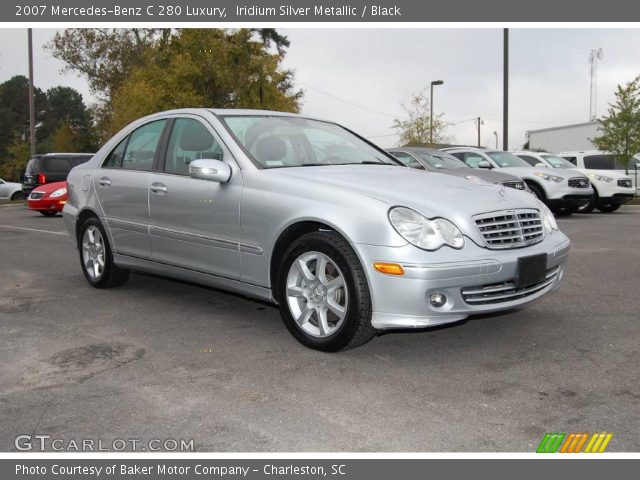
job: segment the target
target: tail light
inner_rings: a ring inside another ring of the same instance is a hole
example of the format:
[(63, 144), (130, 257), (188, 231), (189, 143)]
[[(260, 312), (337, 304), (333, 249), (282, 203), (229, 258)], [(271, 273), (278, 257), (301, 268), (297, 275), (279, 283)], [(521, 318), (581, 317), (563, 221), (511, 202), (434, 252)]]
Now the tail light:
[(38, 183), (41, 184), (45, 184), (46, 182), (46, 175), (42, 173), (39, 173), (38, 176)]

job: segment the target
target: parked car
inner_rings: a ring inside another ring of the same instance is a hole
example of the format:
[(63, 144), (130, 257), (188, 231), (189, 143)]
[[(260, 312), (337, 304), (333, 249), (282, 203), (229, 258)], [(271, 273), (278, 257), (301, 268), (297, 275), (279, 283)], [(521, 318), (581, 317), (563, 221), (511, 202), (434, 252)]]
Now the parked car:
[(405, 165), (415, 169), (448, 174), (465, 178), (472, 181), (483, 181), (521, 190), (528, 190), (525, 182), (521, 179), (513, 175), (496, 171), (484, 170), (474, 170), (464, 162), (453, 156), (445, 152), (435, 149), (412, 147), (400, 147), (386, 150)]
[(90, 161), (73, 169), (68, 177), (68, 200), (63, 211), (65, 225), (79, 252), (80, 264), (87, 282), (97, 288), (122, 285), (131, 270), (145, 271), (225, 289), (278, 304), (285, 326), (303, 345), (331, 352), (364, 344), (382, 329), (417, 328), (464, 320), (468, 315), (506, 310), (526, 305), (559, 287), (570, 244), (547, 207), (528, 193), (489, 184), (476, 184), (450, 175), (428, 174), (402, 166), (385, 151), (336, 123), (287, 113), (252, 110), (185, 109), (158, 113), (135, 121), (110, 139)]
[(93, 154), (89, 153), (48, 153), (50, 154), (35, 155), (28, 161), (25, 172), (22, 188), (23, 192), (27, 195), (35, 188), (41, 185), (54, 182), (66, 181), (68, 174), (72, 168), (89, 160)]
[(24, 199), (24, 194), (22, 191), (22, 186), (20, 183), (10, 182), (0, 179), (0, 200), (17, 200)]
[(583, 174), (570, 170), (558, 170), (551, 174), (546, 168), (534, 168), (525, 161), (509, 152), (468, 147), (457, 147), (444, 150), (475, 168), (482, 168), (499, 169), (522, 178), (527, 184), (529, 189), (556, 214), (561, 215), (571, 214), (592, 200), (594, 194), (593, 190)]
[(67, 200), (67, 182), (53, 182), (37, 187), (32, 190), (27, 199), (27, 205), (29, 209), (36, 211), (45, 216), (53, 216), (61, 212)]
[[(596, 208), (604, 212), (613, 212), (630, 201), (637, 192), (633, 185), (632, 176), (625, 174), (625, 170), (616, 165), (613, 155), (595, 150), (590, 151), (570, 151), (558, 153), (557, 156), (562, 157), (574, 166), (588, 174), (596, 192), (596, 197), (580, 211), (589, 212)], [(632, 158), (629, 165), (635, 165), (634, 161), (640, 162), (637, 158)], [(634, 172), (635, 168), (631, 168), (630, 172)]]
[[(595, 194), (591, 202), (587, 203), (578, 210), (582, 213), (588, 213), (597, 208), (604, 212), (611, 212), (616, 210), (624, 203), (613, 203), (608, 199), (618, 193), (626, 194), (630, 190), (624, 186), (620, 186), (609, 177), (596, 170), (579, 168), (564, 158), (557, 155), (551, 154), (544, 152), (533, 152), (526, 151), (522, 152), (513, 152), (518, 156), (530, 164), (543, 167), (550, 168), (573, 169), (582, 173), (587, 176), (591, 183)], [(623, 184), (628, 184), (630, 179), (626, 176), (619, 177)]]

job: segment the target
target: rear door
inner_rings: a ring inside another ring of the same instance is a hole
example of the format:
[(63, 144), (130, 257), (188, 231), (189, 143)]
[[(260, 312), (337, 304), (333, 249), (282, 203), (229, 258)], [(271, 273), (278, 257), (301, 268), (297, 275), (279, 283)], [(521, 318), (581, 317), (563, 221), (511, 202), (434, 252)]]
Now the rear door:
[(94, 177), (94, 186), (105, 217), (105, 222), (111, 234), (114, 249), (116, 253), (147, 259), (151, 257), (151, 247), (148, 230), (149, 226), (148, 194), (152, 173), (166, 123), (166, 118), (150, 122), (134, 130), (111, 151)]
[[(150, 228), (152, 251), (152, 259), (159, 262), (233, 279), (240, 278), (240, 203), (243, 185), (241, 172), (231, 155), (210, 125), (197, 116), (182, 116), (174, 119), (167, 144), (165, 159), (161, 164), (159, 171), (152, 175), (149, 191)], [(188, 174), (189, 163), (197, 159), (217, 159), (228, 163), (232, 169), (231, 179), (226, 183), (191, 178)]]

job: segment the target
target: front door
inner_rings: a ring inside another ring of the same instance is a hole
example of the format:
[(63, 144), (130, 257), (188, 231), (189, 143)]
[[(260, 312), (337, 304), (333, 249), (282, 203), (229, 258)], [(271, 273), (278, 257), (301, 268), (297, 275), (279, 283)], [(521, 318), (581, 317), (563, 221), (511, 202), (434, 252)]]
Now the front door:
[[(165, 158), (157, 172), (153, 174), (149, 188), (150, 228), (152, 251), (152, 259), (159, 262), (233, 279), (240, 278), (240, 233), (239, 210), (243, 184), (241, 173), (231, 155), (221, 142), (211, 127), (196, 116), (175, 118), (168, 141)], [(196, 159), (218, 159), (227, 162), (231, 167), (233, 172), (229, 182), (223, 183), (191, 178), (188, 174), (189, 163)]]

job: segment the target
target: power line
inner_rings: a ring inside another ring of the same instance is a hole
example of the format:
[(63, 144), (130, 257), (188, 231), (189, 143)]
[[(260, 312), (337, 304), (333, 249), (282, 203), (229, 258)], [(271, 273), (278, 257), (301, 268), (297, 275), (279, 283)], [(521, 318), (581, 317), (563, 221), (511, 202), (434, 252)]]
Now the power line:
[(298, 84), (299, 83), (303, 85), (322, 94), (343, 102), (351, 105), (374, 113), (396, 119), (397, 115), (393, 115), (370, 108), (340, 97), (332, 94), (323, 90), (317, 88), (305, 82), (298, 80)]

